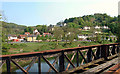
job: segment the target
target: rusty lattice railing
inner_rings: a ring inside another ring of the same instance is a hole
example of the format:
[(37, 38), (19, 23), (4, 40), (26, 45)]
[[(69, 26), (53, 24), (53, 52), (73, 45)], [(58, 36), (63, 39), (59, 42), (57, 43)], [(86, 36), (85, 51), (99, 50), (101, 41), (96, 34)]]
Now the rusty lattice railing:
[[(29, 70), (36, 61), (37, 59), (38, 65), (38, 72), (41, 73), (41, 59), (43, 59), (50, 67), (48, 71), (49, 73), (52, 70), (57, 73), (60, 72), (66, 71), (70, 69), (70, 66), (74, 67), (72, 68), (78, 67), (85, 64), (94, 61), (92, 60), (97, 60), (103, 58), (105, 59), (103, 60), (107, 60), (109, 56), (111, 56), (116, 55), (119, 51), (118, 43), (116, 43), (112, 44), (99, 45), (85, 46), (73, 48), (62, 49), (56, 50), (49, 50), (37, 52), (23, 53), (18, 54), (4, 55), (0, 56), (1, 60), (2, 60), (2, 64), (0, 65), (0, 69), (2, 65), (6, 63), (7, 72), (10, 73), (11, 71), (11, 62), (15, 65), (24, 73), (28, 73)], [(31, 57), (33, 58), (31, 62), (27, 68), (25, 69), (16, 62), (17, 61), (19, 61), (16, 59), (25, 58), (29, 58)], [(54, 59), (53, 63), (50, 63), (48, 59), (46, 59), (51, 57), (55, 57), (55, 61)], [(57, 70), (55, 67), (54, 67), (57, 61), (58, 63), (59, 61), (59, 66)], [(67, 60), (67, 65), (65, 68), (65, 64)], [(76, 62), (76, 66), (74, 63), (72, 62)]]

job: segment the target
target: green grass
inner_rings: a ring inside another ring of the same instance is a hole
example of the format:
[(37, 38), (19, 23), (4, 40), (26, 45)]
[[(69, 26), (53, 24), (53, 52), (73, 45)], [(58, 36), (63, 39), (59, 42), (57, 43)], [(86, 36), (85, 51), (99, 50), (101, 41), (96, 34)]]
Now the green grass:
[(82, 34), (88, 34), (88, 35), (93, 33), (89, 31), (82, 31), (81, 35)]
[[(94, 42), (80, 41), (75, 41), (77, 42), (73, 42), (72, 44), (69, 43), (65, 44), (65, 42), (59, 42), (59, 44), (57, 47), (56, 42), (42, 42), (36, 43), (38, 42), (24, 43), (15, 43), (11, 45), (10, 43), (9, 47), (10, 45), (10, 50), (9, 48), (7, 52), (2, 52), (3, 56), (5, 54), (15, 54), (19, 53), (32, 52), (36, 52), (45, 50), (60, 49), (69, 48), (78, 47), (78, 45), (83, 46), (96, 45), (100, 43)], [(110, 42), (105, 42), (105, 44), (108, 44), (112, 42)]]

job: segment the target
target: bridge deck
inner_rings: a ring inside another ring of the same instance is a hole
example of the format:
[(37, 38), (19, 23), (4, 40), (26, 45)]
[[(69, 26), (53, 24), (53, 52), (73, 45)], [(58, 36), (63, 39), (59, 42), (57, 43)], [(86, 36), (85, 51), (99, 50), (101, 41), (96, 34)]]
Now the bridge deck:
[[(68, 71), (64, 71), (67, 73), (77, 73), (80, 74), (78, 73), (83, 74), (93, 73), (91, 74), (96, 73), (94, 74), (99, 73), (97, 74), (102, 73), (106, 73), (104, 74), (108, 73), (106, 74), (112, 74), (110, 73), (115, 74), (120, 74), (120, 60), (119, 62), (120, 58), (120, 57), (116, 56), (117, 57), (113, 57), (109, 59), (106, 61), (104, 60), (103, 62), (102, 60), (96, 63), (89, 65), (88, 67), (84, 67), (80, 69), (80, 67), (75, 69), (72, 69)], [(78, 71), (78, 69), (79, 69), (79, 70)]]
[(105, 63), (99, 65), (84, 72), (83, 73), (93, 72), (96, 73), (106, 72), (109, 71), (109, 68), (116, 65), (117, 63), (118, 65), (118, 58), (119, 57), (115, 58), (109, 61), (104, 61)]

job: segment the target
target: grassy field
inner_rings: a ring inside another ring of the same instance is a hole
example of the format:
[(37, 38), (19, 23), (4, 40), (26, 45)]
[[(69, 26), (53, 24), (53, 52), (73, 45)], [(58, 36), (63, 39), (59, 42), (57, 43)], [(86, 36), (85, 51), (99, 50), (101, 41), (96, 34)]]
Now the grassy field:
[[(60, 49), (69, 48), (78, 47), (78, 45), (83, 46), (96, 45), (100, 43), (94, 42), (80, 41), (75, 41), (77, 42), (73, 42), (72, 44), (67, 43), (67, 44), (64, 42), (59, 42), (59, 45), (56, 45), (56, 42), (38, 42), (40, 43), (36, 42), (22, 43), (17, 43), (9, 44), (10, 47), (11, 48), (6, 51), (8, 52), (2, 52), (3, 56), (5, 54), (14, 54), (21, 53), (30, 52), (34, 52), (46, 50), (56, 49)], [(106, 44), (110, 43), (112, 42), (108, 42)]]

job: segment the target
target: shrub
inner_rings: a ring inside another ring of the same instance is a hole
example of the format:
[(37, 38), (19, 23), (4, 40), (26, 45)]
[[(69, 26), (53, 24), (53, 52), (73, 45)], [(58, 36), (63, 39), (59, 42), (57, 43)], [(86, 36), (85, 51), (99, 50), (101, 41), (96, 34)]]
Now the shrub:
[(21, 47), (26, 47), (28, 45), (21, 43), (23, 44), (20, 44)]
[(112, 38), (110, 38), (110, 42), (113, 42)]
[(9, 48), (10, 50), (10, 45), (6, 43), (2, 43), (2, 52), (7, 52), (8, 50)]
[(11, 44), (11, 48), (19, 48), (19, 45), (17, 44)]
[(34, 50), (35, 52), (39, 51), (39, 47), (38, 49)]
[(70, 44), (68, 43), (64, 43), (62, 46), (66, 48), (69, 48), (70, 46)]
[(61, 45), (55, 45), (55, 49), (60, 49), (65, 48)]
[(15, 48), (26, 47), (28, 45), (21, 43), (23, 44), (11, 44), (10, 46), (11, 48)]

